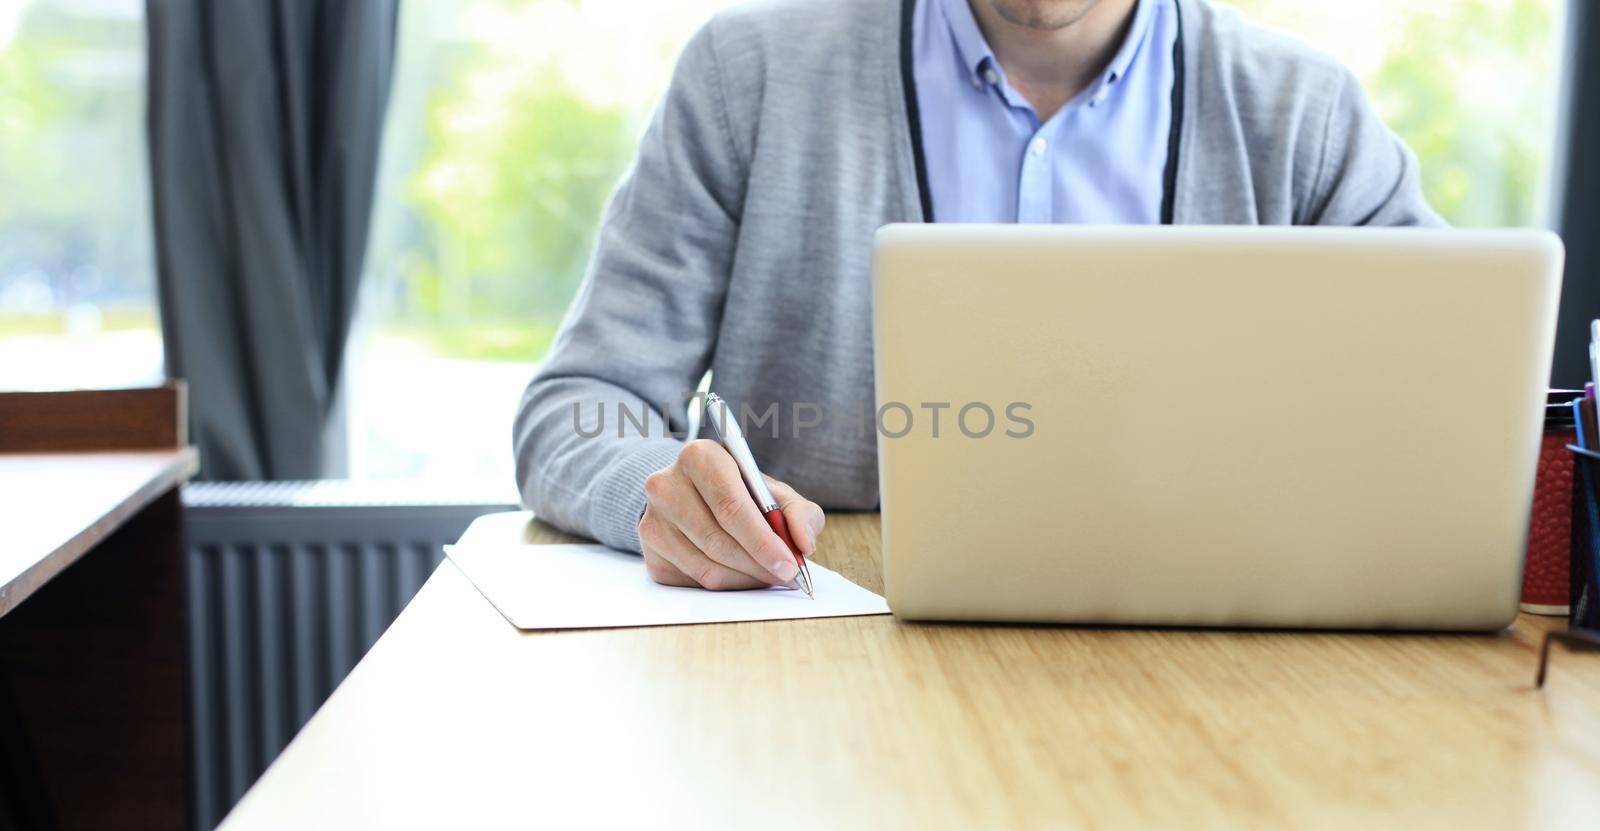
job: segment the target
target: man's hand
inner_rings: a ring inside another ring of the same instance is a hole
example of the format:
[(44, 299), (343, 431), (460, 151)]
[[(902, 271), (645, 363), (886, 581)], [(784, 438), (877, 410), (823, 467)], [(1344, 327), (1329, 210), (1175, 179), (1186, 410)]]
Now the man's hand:
[[(645, 479), (647, 506), (638, 530), (647, 571), (660, 584), (722, 590), (737, 590), (789, 584), (798, 571), (793, 555), (767, 523), (743, 481), (733, 458), (717, 442), (702, 439), (687, 443), (674, 463)], [(811, 556), (825, 520), (821, 507), (803, 498), (787, 485), (767, 477), (768, 485), (780, 506), (794, 542), (804, 556)]]

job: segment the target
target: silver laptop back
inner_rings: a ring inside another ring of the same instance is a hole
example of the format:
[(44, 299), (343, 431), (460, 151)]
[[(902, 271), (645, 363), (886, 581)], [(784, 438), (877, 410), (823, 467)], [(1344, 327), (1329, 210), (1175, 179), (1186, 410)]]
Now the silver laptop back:
[(925, 225), (885, 227), (878, 235), (874, 272), (876, 373), (886, 586), (890, 605), (899, 616), (924, 619), (1345, 628), (1494, 629), (1510, 623), (1516, 608), (1561, 276), (1562, 244), (1548, 232)]

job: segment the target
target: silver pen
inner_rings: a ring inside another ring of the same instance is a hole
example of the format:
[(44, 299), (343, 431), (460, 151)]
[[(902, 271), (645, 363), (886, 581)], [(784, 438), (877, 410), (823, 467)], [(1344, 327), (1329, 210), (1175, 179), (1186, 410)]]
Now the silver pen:
[(724, 400), (714, 393), (708, 393), (704, 403), (704, 412), (721, 444), (733, 458), (748, 489), (768, 524), (774, 532), (786, 545), (795, 559), (799, 570), (795, 581), (808, 597), (814, 598), (813, 585), (807, 562), (790, 535), (783, 513), (766, 482), (752, 455), (739, 425)]

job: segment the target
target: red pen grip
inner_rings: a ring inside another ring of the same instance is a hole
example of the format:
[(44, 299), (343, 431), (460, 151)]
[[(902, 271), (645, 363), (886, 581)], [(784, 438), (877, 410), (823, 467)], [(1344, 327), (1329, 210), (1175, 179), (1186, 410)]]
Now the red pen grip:
[(774, 532), (786, 545), (790, 549), (798, 564), (804, 565), (804, 558), (791, 536), (781, 509), (774, 509), (765, 513), (764, 517)]

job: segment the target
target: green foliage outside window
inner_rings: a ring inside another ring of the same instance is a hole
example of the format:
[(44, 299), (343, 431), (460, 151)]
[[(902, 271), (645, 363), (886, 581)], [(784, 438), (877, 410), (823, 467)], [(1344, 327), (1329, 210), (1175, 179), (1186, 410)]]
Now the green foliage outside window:
[[(1305, 13), (1348, 16), (1375, 38), (1388, 38), (1389, 46), (1373, 70), (1359, 74), (1373, 106), (1419, 158), (1424, 191), (1434, 209), (1455, 226), (1479, 227), (1536, 225), (1543, 220), (1546, 194), (1543, 179), (1552, 152), (1555, 93), (1561, 60), (1555, 20), (1560, 0), (1456, 0), (1446, 3), (1303, 4), (1269, 0), (1228, 0), (1254, 19), (1299, 32), (1323, 49), (1360, 46), (1328, 38)], [(1371, 15), (1381, 5), (1397, 21), (1398, 31), (1389, 32)]]
[[(676, 45), (687, 31), (660, 32), (661, 55), (645, 54), (649, 83), (612, 96), (576, 88), (571, 69), (534, 46), (508, 54), (504, 37), (492, 49), (468, 27), (442, 32), (428, 23), (455, 21), (484, 6), (526, 16), (589, 13), (573, 0), (478, 0), (459, 4), (409, 4), (399, 50), (400, 72), (388, 124), (386, 185), (381, 186), (369, 261), (379, 333), (413, 339), (433, 353), (472, 359), (533, 361), (541, 356), (583, 275), (603, 205), (632, 156), (645, 120), (668, 75)], [(1342, 58), (1382, 39), (1383, 53), (1357, 70), (1376, 108), (1420, 157), (1425, 192), (1442, 215), (1459, 226), (1526, 225), (1543, 222), (1560, 58), (1556, 27), (1562, 0), (1460, 0), (1456, 2), (1235, 0), (1252, 17), (1299, 31)], [(138, 124), (141, 104), (141, 23), (135, 15), (95, 22), (68, 12), (70, 5), (38, 2), (22, 5), (14, 31), (0, 33), (0, 293), (44, 274), (59, 296), (73, 298), (75, 280), (108, 297), (153, 296), (148, 230), (147, 194), (140, 176), (109, 199), (102, 184), (146, 161), (138, 136), (107, 137), (101, 123)], [(637, 48), (610, 42), (595, 31), (623, 34), (627, 19), (574, 33), (582, 49), (605, 58), (639, 57)], [(10, 331), (50, 330), (50, 320), (22, 321), (0, 306), (0, 322)], [(1353, 22), (1342, 34), (1324, 31), (1310, 18), (1342, 13)], [(702, 12), (721, 0), (693, 0)]]
[[(419, 260), (414, 291), (418, 312), (445, 319), (496, 320), (518, 315), (560, 313), (571, 298), (588, 259), (593, 233), (604, 203), (633, 150), (633, 127), (619, 110), (589, 104), (572, 92), (558, 75), (531, 77), (504, 98), (505, 119), (492, 131), (475, 129), (470, 120), (458, 116), (464, 91), (451, 85), (433, 94), (427, 131), (432, 149), (409, 183), (407, 197), (420, 212), (433, 255)], [(470, 66), (461, 75), (470, 80)]]
[(1497, 7), (1478, 0), (1451, 3), (1449, 14), (1417, 15), (1406, 28), (1405, 41), (1413, 47), (1389, 53), (1371, 84), (1373, 100), (1391, 128), (1404, 138), (1421, 160), (1423, 187), (1433, 207), (1452, 223), (1464, 226), (1512, 226), (1536, 224), (1544, 215), (1542, 171), (1551, 153), (1554, 96), (1549, 94), (1561, 61), (1554, 44), (1551, 4), (1537, 0), (1521, 0)]
[(69, 7), (42, 3), (10, 8), (0, 1), (0, 333), (62, 329), (63, 308), (90, 302), (124, 319), (136, 304), (145, 326), (152, 326), (153, 266), (148, 219), (147, 155), (136, 131), (143, 126), (143, 31), (137, 15), (75, 11)]

